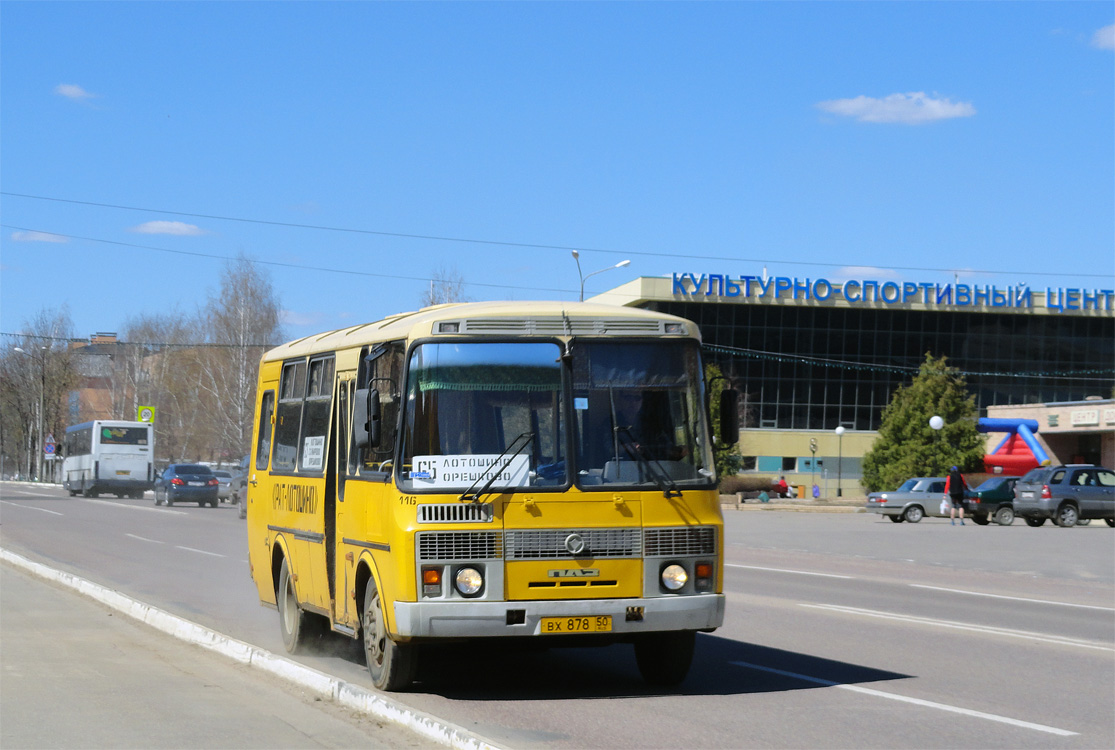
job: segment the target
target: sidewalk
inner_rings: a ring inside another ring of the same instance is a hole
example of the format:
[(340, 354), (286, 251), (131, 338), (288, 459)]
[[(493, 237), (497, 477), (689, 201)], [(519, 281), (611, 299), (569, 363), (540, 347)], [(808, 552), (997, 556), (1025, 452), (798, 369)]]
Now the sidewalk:
[(844, 513), (865, 512), (866, 497), (846, 497), (827, 499), (794, 499), (772, 498), (766, 503), (754, 498), (742, 500), (736, 495), (720, 495), (722, 510), (755, 511), (782, 511), (805, 512)]
[(0, 748), (214, 748), (337, 748), (341, 747), (434, 749), (447, 747), (398, 724), (350, 710), (307, 689), (154, 630), (102, 604), (3, 562), (0, 566), (0, 628), (3, 632), (4, 666), (0, 676)]

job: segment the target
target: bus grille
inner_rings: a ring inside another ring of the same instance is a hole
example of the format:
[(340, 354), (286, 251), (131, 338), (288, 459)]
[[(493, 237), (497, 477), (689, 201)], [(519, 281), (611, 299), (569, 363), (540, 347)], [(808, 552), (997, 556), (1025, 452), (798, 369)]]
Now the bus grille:
[(645, 543), (646, 556), (653, 557), (693, 555), (712, 555), (716, 553), (716, 531), (714, 527), (679, 527), (677, 528), (649, 528), (645, 530)]
[[(541, 560), (572, 559), (576, 557), (609, 558), (635, 558), (641, 556), (640, 528), (620, 528), (616, 529), (558, 529), (536, 530), (509, 530), (505, 532), (505, 558), (509, 560)], [(572, 554), (567, 547), (566, 540), (573, 534), (579, 535), (584, 544), (584, 551), (579, 555)]]
[(419, 532), (416, 536), (419, 561), (438, 561), (496, 559), (502, 557), (502, 547), (500, 533), (495, 531), (486, 531), (482, 532)]
[(442, 504), (423, 504), (418, 506), (417, 523), (486, 523), (491, 521), (493, 517), (493, 508), (491, 503), (481, 504), (446, 503)]

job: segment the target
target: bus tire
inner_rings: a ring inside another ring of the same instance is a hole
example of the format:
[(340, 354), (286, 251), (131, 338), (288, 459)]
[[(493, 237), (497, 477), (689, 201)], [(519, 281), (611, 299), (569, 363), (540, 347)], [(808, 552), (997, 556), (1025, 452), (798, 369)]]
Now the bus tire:
[(695, 631), (681, 631), (677, 632), (649, 633), (638, 637), (634, 644), (637, 665), (644, 681), (650, 685), (664, 687), (674, 686), (682, 682), (687, 675), (691, 665), (695, 646)]
[(406, 689), (413, 682), (416, 665), (416, 647), (408, 644), (400, 644), (392, 640), (388, 634), (381, 601), (375, 579), (368, 580), (365, 590), (362, 618), (362, 625), (364, 648), (367, 664), (373, 685), (379, 690), (388, 691), (398, 691)]
[(301, 653), (304, 649), (312, 628), (310, 620), (311, 616), (299, 607), (297, 600), (293, 578), (290, 572), (289, 561), (284, 558), (279, 578), (279, 585), (276, 597), (283, 643), (287, 652), (293, 654)]

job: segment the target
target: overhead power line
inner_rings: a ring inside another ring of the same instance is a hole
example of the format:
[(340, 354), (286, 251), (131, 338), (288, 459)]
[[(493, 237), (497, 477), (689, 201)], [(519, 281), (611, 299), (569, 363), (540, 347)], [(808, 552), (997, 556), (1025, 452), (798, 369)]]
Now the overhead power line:
[[(0, 224), (1, 227), (18, 231), (39, 232), (57, 236), (123, 247), (156, 251), (179, 255), (198, 257), (220, 260), (235, 261), (236, 257), (217, 254), (173, 249), (134, 243), (130, 243), (6, 224)], [(439, 281), (428, 277), (422, 277), (379, 273), (349, 269), (341, 269), (250, 258), (244, 258), (252, 263), (278, 267), (317, 271), (336, 274), (413, 281)], [(520, 284), (513, 285), (482, 282), (461, 282), (471, 286), (502, 289), (542, 291), (558, 293), (574, 293), (577, 290), (540, 287), (530, 287)]]
[[(852, 371), (883, 372), (901, 374), (914, 374), (920, 370), (920, 366), (908, 366), (856, 361), (783, 353), (709, 344), (702, 344), (702, 350), (716, 354), (725, 354), (742, 358), (766, 360), (787, 364), (799, 364)], [(1001, 377), (1034, 379), (1041, 378), (1054, 378), (1062, 380), (1095, 380), (1101, 377), (1115, 377), (1115, 368), (1062, 371), (1033, 371), (1025, 372), (983, 371), (956, 369), (958, 373), (968, 377)], [(277, 344), (223, 344), (207, 342), (178, 343), (158, 342), (113, 341), (107, 342), (102, 346), (130, 346), (160, 349), (243, 348), (272, 348)], [(89, 344), (89, 339), (6, 332), (0, 332), (0, 336), (42, 341)]]
[(849, 267), (868, 267), (899, 271), (954, 273), (959, 272), (967, 273), (1079, 278), (1096, 276), (1094, 274), (1045, 271), (1027, 271), (1003, 269), (992, 270), (905, 266), (887, 266), (875, 264), (835, 263), (787, 260), (779, 257), (751, 258), (736, 256), (701, 255), (690, 253), (659, 253), (655, 252), (506, 241), (474, 238), (395, 232), (358, 228), (288, 222), (133, 206), (78, 200), (5, 191), (0, 191), (0, 195), (36, 200), (129, 211), (289, 228), (443, 242), (475, 244), (513, 248), (590, 252), (616, 255), (743, 263), (769, 264), (774, 263), (791, 266), (838, 268)]
[[(850, 371), (898, 373), (898, 374), (917, 373), (921, 366), (908, 366), (866, 362), (859, 362), (783, 353), (709, 344), (702, 344), (702, 350), (717, 354), (725, 354), (742, 358), (772, 361), (780, 363), (832, 368)], [(986, 371), (966, 370), (957, 368), (955, 372), (968, 377), (991, 377), (1036, 379), (1041, 378), (1054, 378), (1060, 380), (1086, 380), (1090, 381), (1115, 376), (1115, 368), (1098, 368), (1082, 370), (1056, 371)]]

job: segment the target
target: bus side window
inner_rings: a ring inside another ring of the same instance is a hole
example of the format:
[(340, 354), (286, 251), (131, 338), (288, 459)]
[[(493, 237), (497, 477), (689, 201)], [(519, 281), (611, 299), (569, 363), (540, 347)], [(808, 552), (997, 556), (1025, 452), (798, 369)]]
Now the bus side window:
[(350, 447), (350, 473), (355, 474), (358, 467), (361, 472), (383, 471), (382, 464), (394, 456), (400, 406), (400, 392), (405, 346), (403, 341), (394, 341), (375, 347), (370, 354), (366, 353), (362, 358), (356, 388), (376, 389), (379, 393), (381, 413), (381, 438), (378, 445), (362, 448)]
[(325, 448), (330, 418), (330, 411), (334, 380), (334, 358), (330, 357), (311, 360), (309, 364), (309, 378), (302, 420), (299, 457), (299, 470), (309, 472), (320, 472), (324, 469)]
[(266, 391), (262, 398), (260, 410), (260, 420), (258, 432), (258, 441), (256, 455), (256, 470), (265, 471), (268, 467), (268, 461), (270, 453), (273, 423), (274, 407), (274, 391)]
[(340, 380), (337, 384), (337, 424), (335, 436), (337, 451), (337, 466), (329, 468), (345, 475), (354, 473), (348, 455), (351, 414), (349, 403), (352, 380)]
[(276, 418), (273, 463), (273, 470), (294, 470), (296, 463), (300, 426), (306, 379), (306, 361), (296, 361), (284, 364), (282, 374)]

